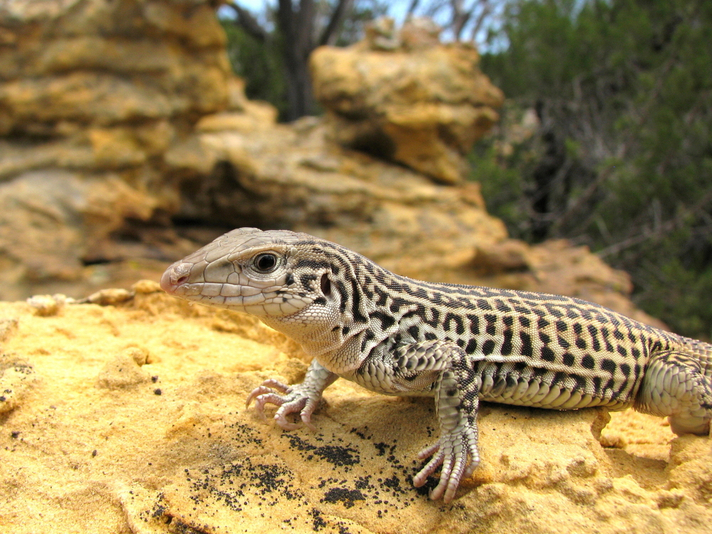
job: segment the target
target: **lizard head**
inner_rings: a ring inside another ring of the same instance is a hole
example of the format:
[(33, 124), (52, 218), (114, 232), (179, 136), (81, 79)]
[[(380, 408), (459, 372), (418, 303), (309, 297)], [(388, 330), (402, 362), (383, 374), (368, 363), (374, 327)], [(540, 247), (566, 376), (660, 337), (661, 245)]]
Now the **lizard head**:
[(322, 317), (334, 307), (329, 305), (335, 295), (329, 275), (332, 271), (324, 258), (317, 258), (312, 251), (318, 239), (308, 235), (285, 231), (264, 231), (254, 228), (240, 228), (227, 233), (192, 254), (170, 266), (161, 277), (161, 287), (167, 292), (177, 297), (205, 304), (244, 312), (263, 318), (277, 319), (292, 316), (308, 307), (317, 307)]
[[(343, 346), (345, 339), (353, 337), (368, 327), (367, 299), (361, 297), (353, 262), (369, 262), (366, 259), (333, 243), (306, 234), (280, 230), (263, 231), (253, 228), (242, 228), (231, 231), (169, 267), (161, 277), (161, 287), (171, 295), (192, 301), (251, 314), (300, 343), (313, 357)], [(353, 366), (358, 363), (350, 361), (339, 365)]]

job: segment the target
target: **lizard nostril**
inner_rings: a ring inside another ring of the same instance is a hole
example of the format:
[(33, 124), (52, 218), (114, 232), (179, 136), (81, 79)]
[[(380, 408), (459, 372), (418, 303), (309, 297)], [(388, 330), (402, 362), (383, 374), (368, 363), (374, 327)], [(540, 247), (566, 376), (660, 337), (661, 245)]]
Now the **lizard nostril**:
[(161, 288), (168, 293), (174, 293), (176, 289), (188, 281), (190, 277), (190, 271), (185, 269), (182, 265), (175, 266), (175, 265), (168, 268), (164, 273), (160, 281)]

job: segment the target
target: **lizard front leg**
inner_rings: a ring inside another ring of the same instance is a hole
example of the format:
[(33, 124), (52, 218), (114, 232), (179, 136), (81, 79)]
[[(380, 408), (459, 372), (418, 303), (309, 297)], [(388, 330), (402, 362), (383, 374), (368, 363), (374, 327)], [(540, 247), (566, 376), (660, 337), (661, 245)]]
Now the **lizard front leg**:
[(469, 361), (464, 350), (452, 342), (435, 340), (402, 346), (393, 351), (390, 357), (384, 357), (383, 353), (366, 359), (354, 378), (365, 386), (375, 390), (402, 395), (434, 395), (440, 430), (439, 441), (419, 453), (420, 458), (432, 457), (428, 463), (414, 478), (414, 486), (419, 487), (424, 485), (427, 479), (438, 467), (442, 466), (439, 483), (430, 494), (432, 500), (443, 498), (446, 503), (453, 499), (462, 478), (470, 475), (479, 462), (477, 418), (480, 378), (475, 371), (475, 363)]
[(286, 430), (292, 430), (298, 428), (298, 424), (290, 423), (286, 418), (288, 414), (299, 412), (302, 422), (311, 429), (315, 429), (311, 422), (311, 416), (321, 400), (323, 391), (339, 377), (322, 366), (314, 359), (307, 371), (304, 381), (300, 384), (290, 386), (273, 379), (269, 379), (251, 392), (246, 401), (246, 407), (255, 399), (257, 411), (264, 416), (264, 406), (268, 403), (279, 406), (274, 418), (278, 425)]

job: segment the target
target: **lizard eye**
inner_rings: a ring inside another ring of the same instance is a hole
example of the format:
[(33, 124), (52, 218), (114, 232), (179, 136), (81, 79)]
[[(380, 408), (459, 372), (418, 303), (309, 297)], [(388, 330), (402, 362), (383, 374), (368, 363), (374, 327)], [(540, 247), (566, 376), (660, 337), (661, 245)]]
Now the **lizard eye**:
[(254, 267), (258, 272), (263, 273), (270, 273), (274, 271), (278, 265), (278, 259), (276, 255), (271, 253), (261, 253), (256, 256), (252, 262)]

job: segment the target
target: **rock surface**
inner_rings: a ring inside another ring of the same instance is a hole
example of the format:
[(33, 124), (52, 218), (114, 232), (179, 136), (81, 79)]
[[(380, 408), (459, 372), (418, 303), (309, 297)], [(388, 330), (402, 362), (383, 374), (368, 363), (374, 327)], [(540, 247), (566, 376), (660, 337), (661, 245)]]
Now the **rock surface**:
[(466, 156), (475, 141), (484, 135), (498, 119), (495, 109), (502, 105), (503, 95), (478, 68), (479, 56), (475, 48), (462, 43), (439, 44), (437, 27), (428, 21), (412, 21), (396, 32), (391, 19), (381, 19), (372, 26), (365, 41), (347, 48), (322, 47), (314, 51), (310, 60), (315, 97), (326, 110), (330, 136), (340, 144), (357, 148), (395, 162), (401, 163), (440, 182), (452, 184), (461, 182), (466, 174)]
[[(164, 186), (165, 166), (162, 160), (165, 150), (191, 132), (200, 117), (227, 109), (229, 104), (231, 72), (225, 51), (225, 36), (209, 3), (202, 0), (138, 0), (115, 2), (99, 0), (0, 1), (0, 265), (2, 286), (29, 284), (49, 280), (76, 280), (84, 276), (83, 264), (113, 259), (96, 253), (106, 248), (112, 234), (127, 226), (127, 221), (145, 222), (164, 212), (176, 211), (178, 194)], [(0, 289), (0, 298), (10, 297)]]
[[(136, 284), (136, 296), (117, 305), (69, 304), (38, 314), (26, 303), (0, 303), (0, 487), (0, 531), (10, 534), (49, 533), (275, 532), (408, 533), (460, 532), (507, 533), (705, 533), (712, 519), (712, 461), (709, 438), (673, 436), (664, 420), (631, 412), (614, 413), (611, 423), (605, 410), (559, 412), (485, 404), (480, 419), (483, 464), (461, 488), (452, 504), (428, 501), (427, 491), (413, 488), (410, 481), (417, 470), (416, 451), (433, 441), (436, 431), (431, 399), (411, 401), (372, 394), (340, 379), (325, 392), (326, 402), (313, 417), (318, 430), (284, 432), (243, 405), (248, 392), (269, 376), (297, 382), (308, 365), (297, 346), (249, 317), (180, 302), (158, 291), (155, 283)], [(94, 302), (124, 301), (124, 292), (106, 292)]]
[[(307, 118), (290, 125), (275, 125), (276, 112), (271, 106), (245, 99), (242, 82), (231, 76), (224, 48), (225, 37), (214, 16), (214, 6), (202, 0), (138, 0), (127, 2), (45, 0), (41, 2), (6, 2), (1, 4), (0, 71), (0, 299), (15, 300), (40, 292), (65, 292), (78, 297), (108, 285), (129, 285), (142, 276), (157, 278), (166, 265), (229, 229), (244, 225), (305, 231), (341, 243), (402, 274), (438, 281), (503, 285), (583, 296), (646, 320), (625, 298), (628, 282), (584, 250), (571, 254), (563, 247), (514, 245), (521, 256), (513, 266), (501, 261), (502, 251), (513, 246), (501, 221), (488, 215), (477, 183), (443, 186), (424, 174), (350, 148), (334, 140), (334, 119), (347, 131), (379, 128), (392, 133), (395, 124), (383, 117), (428, 116), (421, 131), (404, 131), (391, 139), (400, 152), (412, 140), (418, 140), (414, 151), (437, 167), (447, 160), (428, 150), (459, 155), (480, 133), (472, 115), (492, 116), (502, 96), (477, 69), (477, 51), (458, 45), (440, 45), (435, 26), (418, 20), (395, 32), (386, 20), (371, 26), (365, 42), (345, 50), (322, 48), (313, 56), (316, 85), (330, 114), (326, 120)], [(200, 226), (179, 236), (170, 218)]]
[[(471, 256), (474, 245), (485, 247), (506, 238), (506, 230), (502, 222), (488, 215), (476, 183), (450, 188), (435, 184), (415, 172), (386, 163), (365, 155), (327, 143), (325, 127), (319, 120), (306, 119), (297, 124), (243, 132), (234, 130), (199, 132), (167, 154), (167, 159), (177, 172), (191, 177), (182, 182), (183, 199), (182, 215), (192, 219), (211, 218), (214, 222), (230, 228), (249, 225), (264, 228), (288, 228), (318, 235), (355, 249), (389, 267), (411, 275), (432, 271), (433, 266), (453, 268)], [(204, 169), (217, 169), (206, 178), (196, 179)]]
[[(156, 275), (165, 264), (230, 228), (243, 225), (304, 230), (336, 240), (409, 275), (455, 267), (467, 259), (475, 246), (486, 247), (507, 237), (503, 224), (487, 214), (476, 184), (448, 187), (433, 183), (428, 176), (344, 147), (330, 138), (331, 126), (312, 118), (288, 126), (276, 125), (274, 108), (246, 100), (241, 82), (230, 75), (223, 32), (214, 16), (214, 6), (204, 0), (138, 0), (127, 2), (45, 0), (41, 2), (5, 2), (0, 7), (0, 146), (0, 299), (19, 299), (39, 290), (77, 293), (77, 287), (103, 287), (142, 275)], [(437, 45), (437, 36), (413, 25), (397, 34), (400, 49), (388, 53), (399, 69), (424, 52), (423, 38), (433, 50), (409, 76), (416, 90), (400, 92), (397, 101), (372, 85), (370, 103), (409, 123), (408, 108), (427, 118), (422, 134), (411, 132), (405, 136), (422, 144), (419, 158), (437, 163), (439, 156), (421, 149), (431, 145), (446, 154), (464, 148), (478, 135), (474, 123), (458, 122), (474, 113), (494, 117), (486, 106), (502, 97), (476, 69), (477, 55), (473, 49)], [(177, 238), (169, 217), (218, 229), (193, 235), (195, 243)], [(368, 46), (361, 47), (361, 60), (367, 59), (380, 36), (372, 35)], [(430, 138), (435, 131), (448, 132), (442, 140)], [(120, 260), (134, 273), (121, 275)], [(320, 69), (322, 78), (330, 76), (328, 69)], [(446, 86), (451, 75), (457, 83)]]

